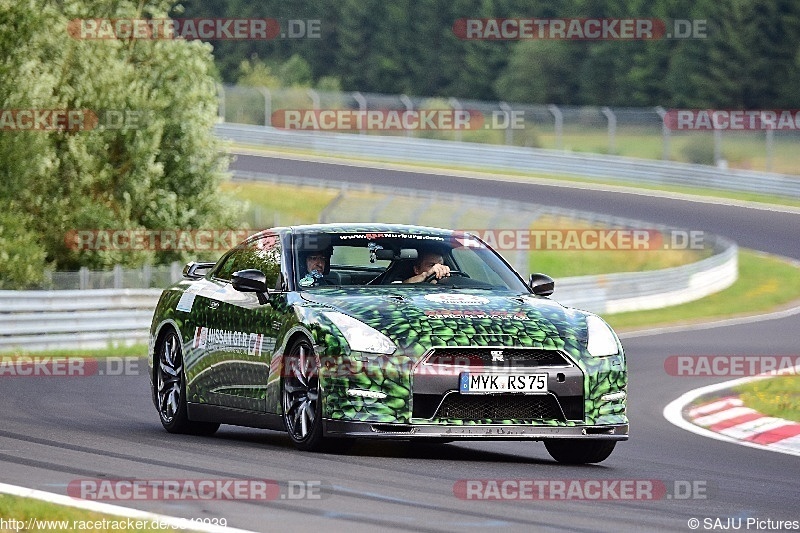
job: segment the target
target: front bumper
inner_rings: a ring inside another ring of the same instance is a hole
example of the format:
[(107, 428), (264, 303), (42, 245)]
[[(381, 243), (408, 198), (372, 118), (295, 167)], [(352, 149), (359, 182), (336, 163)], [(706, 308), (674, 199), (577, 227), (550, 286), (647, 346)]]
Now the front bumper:
[(424, 424), (390, 424), (324, 419), (324, 435), (331, 437), (348, 437), (389, 439), (443, 438), (457, 440), (540, 440), (554, 438), (613, 440), (628, 440), (628, 424), (584, 426), (545, 426), (514, 424), (480, 424), (458, 425)]

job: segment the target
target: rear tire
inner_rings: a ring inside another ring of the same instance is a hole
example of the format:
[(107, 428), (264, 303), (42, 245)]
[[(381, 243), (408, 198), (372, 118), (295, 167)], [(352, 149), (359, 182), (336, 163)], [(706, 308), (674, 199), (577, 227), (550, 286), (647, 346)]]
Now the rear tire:
[(187, 418), (186, 386), (180, 337), (174, 330), (170, 330), (162, 339), (158, 346), (156, 353), (157, 359), (154, 366), (157, 407), (163, 427), (170, 433), (198, 435), (213, 435), (218, 429), (221, 424), (213, 423), (192, 421)]
[(598, 463), (608, 458), (614, 449), (617, 441), (609, 440), (558, 439), (548, 439), (543, 441), (546, 448), (551, 457), (560, 463), (569, 464), (583, 464)]

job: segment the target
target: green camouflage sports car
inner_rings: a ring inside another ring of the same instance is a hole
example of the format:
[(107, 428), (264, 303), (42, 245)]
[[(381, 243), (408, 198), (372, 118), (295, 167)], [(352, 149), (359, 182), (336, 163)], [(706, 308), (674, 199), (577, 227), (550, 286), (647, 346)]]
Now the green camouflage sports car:
[(155, 311), (150, 333), (150, 363), (153, 400), (165, 430), (175, 433), (212, 434), (221, 423), (286, 431), (298, 449), (315, 450), (355, 439), (419, 439), (437, 442), (468, 440), (541, 440), (557, 462), (594, 463), (608, 458), (617, 441), (629, 438), (626, 399), (627, 370), (622, 346), (613, 330), (595, 314), (565, 307), (548, 298), (553, 291), (553, 279), (535, 273), (526, 284), (504, 259), (478, 238), (468, 233), (414, 226), (377, 224), (338, 224), (272, 228), (254, 235), (212, 263), (191, 263), (184, 269), (184, 279), (163, 292)]

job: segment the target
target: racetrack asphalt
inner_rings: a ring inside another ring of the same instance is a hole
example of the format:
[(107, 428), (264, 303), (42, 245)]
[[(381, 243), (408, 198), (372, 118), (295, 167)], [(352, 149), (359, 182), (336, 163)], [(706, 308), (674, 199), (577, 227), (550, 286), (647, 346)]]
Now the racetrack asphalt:
[[(169, 479), (262, 478), (279, 481), (321, 481), (322, 499), (255, 501), (112, 501), (108, 502), (186, 518), (224, 517), (230, 526), (257, 531), (356, 531), (394, 530), (439, 531), (690, 531), (689, 520), (696, 517), (704, 531), (704, 519), (742, 519), (743, 530), (747, 519), (800, 520), (796, 502), (800, 487), (797, 457), (767, 452), (704, 438), (671, 425), (661, 415), (665, 405), (686, 391), (728, 378), (673, 377), (664, 370), (664, 358), (679, 354), (796, 354), (800, 316), (701, 330), (623, 338), (630, 369), (629, 402), (631, 440), (619, 444), (609, 459), (594, 466), (563, 466), (552, 461), (541, 443), (493, 442), (437, 445), (382, 442), (360, 443), (348, 454), (313, 454), (295, 451), (283, 433), (224, 426), (213, 438), (170, 435), (162, 429), (151, 400), (144, 362), (128, 375), (72, 377), (0, 377), (0, 404), (4, 422), (0, 428), (0, 481), (65, 495), (69, 483), (81, 479)], [(479, 180), (261, 157), (239, 156), (234, 168), (279, 174), (491, 196), (605, 213), (712, 232), (732, 238), (743, 246), (800, 259), (800, 215), (635, 195), (512, 183), (486, 183)], [(669, 489), (693, 484), (699, 491), (684, 500), (677, 491), (672, 498), (533, 501), (461, 500), (454, 495), (454, 483), (467, 479), (533, 479), (551, 482), (581, 480), (650, 480)]]

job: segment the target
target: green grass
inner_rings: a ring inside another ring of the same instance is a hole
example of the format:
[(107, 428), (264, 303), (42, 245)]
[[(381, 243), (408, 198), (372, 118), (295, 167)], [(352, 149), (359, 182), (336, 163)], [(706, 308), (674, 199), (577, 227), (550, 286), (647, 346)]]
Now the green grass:
[(800, 422), (800, 382), (797, 375), (775, 376), (768, 379), (755, 381), (738, 386), (733, 389), (739, 394), (745, 405), (765, 415)]
[[(259, 226), (268, 227), (282, 225), (316, 223), (320, 212), (329, 204), (338, 193), (333, 189), (327, 189), (255, 182), (229, 182), (222, 185), (223, 190), (239, 200), (247, 203), (248, 209), (243, 215), (243, 222), (260, 222)], [(262, 220), (255, 221), (255, 213), (260, 210)]]
[[(620, 272), (635, 272), (668, 268), (696, 262), (711, 255), (712, 250), (679, 250), (675, 249), (633, 250), (566, 250), (534, 249), (528, 254), (528, 272), (543, 272), (555, 278), (577, 276), (606, 274)], [(541, 217), (531, 226), (531, 230), (572, 230), (601, 229), (583, 222), (563, 218)], [(546, 240), (542, 239), (542, 245), (546, 247)]]
[(50, 357), (69, 358), (77, 357), (94, 358), (121, 357), (147, 357), (148, 353), (148, 345), (144, 344), (136, 344), (128, 346), (116, 346), (110, 345), (104, 348), (96, 349), (61, 349), (42, 352), (18, 350), (7, 352), (0, 354), (0, 361), (4, 358), (14, 358), (22, 356), (29, 356), (33, 355)]
[[(731, 287), (696, 301), (660, 309), (603, 315), (605, 319), (616, 329), (624, 330), (672, 324), (690, 323), (735, 316), (768, 312), (796, 300), (800, 299), (800, 269), (796, 265), (775, 257), (748, 250), (739, 250), (739, 278)], [(556, 300), (558, 294), (556, 286)]]
[[(189, 529), (174, 529), (170, 527), (166, 529), (152, 528), (152, 520), (137, 519), (146, 527), (127, 529), (127, 519), (118, 516), (88, 511), (72, 507), (62, 506), (34, 499), (7, 495), (0, 495), (0, 517), (7, 521), (11, 519), (19, 521), (26, 521), (30, 519), (37, 519), (41, 521), (67, 521), (66, 527), (62, 528), (55, 524), (48, 525), (40, 523), (38, 528), (34, 527), (29, 531), (91, 532), (103, 533), (105, 532), (136, 531), (165, 533), (163, 531), (193, 531)], [(17, 533), (16, 529), (0, 528), (0, 533)], [(97, 522), (107, 521), (104, 528), (102, 523)], [(102, 527), (81, 527), (96, 525)], [(114, 525), (120, 526), (114, 529)], [(133, 519), (134, 525), (137, 520)]]
[[(728, 161), (729, 168), (764, 171), (767, 163), (765, 132), (723, 132), (722, 141), (722, 157)], [(663, 138), (658, 130), (636, 127), (624, 127), (618, 129), (615, 138), (615, 155), (648, 159), (663, 159)], [(568, 150), (579, 152), (609, 154), (609, 145), (607, 131), (603, 128), (585, 128), (565, 127), (563, 138), (563, 147)], [(800, 158), (797, 151), (799, 139), (788, 136), (776, 135), (773, 144), (772, 172), (791, 174), (800, 174)], [(713, 150), (713, 135), (709, 132), (673, 132), (670, 138), (670, 160), (682, 162), (692, 162), (688, 156), (690, 148), (699, 144), (707, 148), (710, 157)], [(550, 132), (542, 132), (537, 137), (542, 148), (557, 149), (556, 136)]]

